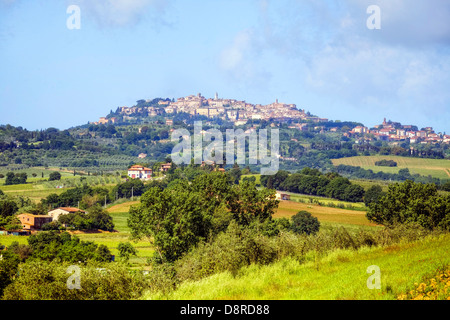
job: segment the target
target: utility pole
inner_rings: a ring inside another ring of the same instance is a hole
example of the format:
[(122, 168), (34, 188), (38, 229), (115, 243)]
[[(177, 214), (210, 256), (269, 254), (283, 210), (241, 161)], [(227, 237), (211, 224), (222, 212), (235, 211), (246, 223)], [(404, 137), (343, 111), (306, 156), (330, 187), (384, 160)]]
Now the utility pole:
[(134, 201), (134, 187), (132, 187), (132, 201)]

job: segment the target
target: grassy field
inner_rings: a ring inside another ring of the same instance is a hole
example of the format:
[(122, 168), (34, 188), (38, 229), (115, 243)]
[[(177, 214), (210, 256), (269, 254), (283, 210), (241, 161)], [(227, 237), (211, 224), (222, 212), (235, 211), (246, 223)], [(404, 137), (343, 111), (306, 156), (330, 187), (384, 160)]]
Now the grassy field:
[(98, 244), (104, 244), (111, 250), (112, 254), (117, 255), (118, 253), (117, 246), (122, 242), (130, 242), (138, 252), (136, 257), (131, 257), (130, 262), (132, 266), (138, 266), (143, 267), (145, 264), (147, 259), (153, 255), (154, 250), (152, 246), (148, 241), (143, 240), (136, 242), (129, 240), (130, 233), (127, 224), (128, 213), (131, 206), (139, 203), (139, 201), (130, 201), (110, 206), (107, 211), (111, 214), (117, 232), (111, 233), (81, 233), (76, 235), (82, 240), (93, 241)]
[[(160, 299), (312, 299), (392, 299), (412, 288), (439, 267), (450, 264), (450, 235), (437, 239), (426, 239), (413, 244), (403, 244), (386, 248), (364, 248), (358, 251), (346, 250), (338, 250), (325, 257), (318, 258), (312, 254), (308, 255), (306, 261), (302, 264), (291, 259), (284, 259), (268, 266), (252, 266), (242, 269), (237, 276), (226, 273), (217, 274), (197, 282), (185, 283), (176, 291), (168, 296), (154, 296), (145, 298)], [(343, 226), (349, 230), (367, 229), (379, 228), (365, 218), (364, 204), (350, 204), (361, 210), (352, 210), (329, 207), (310, 202), (311, 198), (325, 203), (334, 202), (349, 205), (350, 203), (323, 198), (292, 194), (291, 201), (281, 201), (274, 218), (288, 218), (303, 210), (308, 211), (321, 222), (321, 230)], [(113, 218), (117, 232), (74, 233), (82, 240), (106, 245), (114, 255), (118, 256), (117, 246), (122, 242), (130, 242), (138, 251), (137, 256), (130, 259), (130, 267), (150, 269), (146, 262), (155, 252), (151, 243), (145, 239), (132, 243), (129, 238), (130, 232), (127, 222), (130, 207), (139, 203), (138, 199), (134, 201), (126, 201), (113, 204), (106, 209)], [(65, 191), (61, 189), (49, 188), (42, 184), (30, 183), (24, 185), (10, 186), (0, 186), (5, 193), (13, 195), (24, 195), (36, 200), (49, 194)], [(382, 273), (382, 290), (369, 290), (365, 284), (368, 276), (366, 270), (369, 265), (379, 265)], [(14, 240), (27, 245), (27, 237), (19, 236), (0, 236), (0, 244), (9, 246)]]
[[(110, 187), (122, 181), (119, 176), (83, 176), (84, 181), (81, 181), (79, 175), (73, 176), (73, 171), (61, 170), (58, 168), (40, 168), (36, 167), (23, 170), (19, 170), (16, 172), (25, 172), (28, 176), (27, 183), (18, 185), (4, 185), (6, 178), (0, 179), (0, 188), (5, 194), (13, 196), (22, 196), (30, 198), (34, 202), (38, 202), (42, 199), (53, 193), (59, 194), (70, 188), (80, 186), (84, 183), (93, 186), (97, 186)], [(56, 171), (61, 172), (61, 180), (57, 181), (48, 181), (49, 173)], [(32, 177), (32, 173), (36, 173), (37, 177)], [(44, 173), (44, 178), (42, 178), (42, 173)], [(63, 188), (58, 188), (59, 186), (63, 186)], [(6, 175), (6, 171), (2, 173)]]
[[(359, 156), (355, 157), (336, 159), (331, 160), (335, 166), (343, 164), (344, 165), (358, 166), (365, 169), (370, 169), (376, 172), (381, 171), (389, 173), (397, 173), (401, 169), (408, 168), (412, 174), (418, 174), (426, 176), (430, 175), (437, 178), (444, 179), (450, 179), (450, 160), (442, 159), (435, 159), (415, 158), (395, 156)], [(383, 159), (397, 162), (397, 167), (391, 167), (375, 166), (375, 162)]]
[[(313, 254), (309, 255), (308, 260), (302, 263), (290, 258), (286, 258), (266, 266), (251, 265), (240, 270), (236, 276), (229, 273), (220, 273), (196, 282), (184, 282), (177, 290), (166, 295), (145, 295), (144, 299), (221, 300), (340, 300), (392, 300), (414, 288), (420, 283), (433, 276), (438, 268), (450, 265), (450, 234), (441, 236), (425, 238), (420, 241), (389, 246), (372, 248), (364, 247), (357, 251), (353, 250), (336, 250), (321, 259)], [(369, 289), (367, 285), (369, 276), (373, 273), (367, 273), (368, 266), (378, 266), (380, 271), (381, 289)]]
[(280, 201), (279, 207), (273, 217), (276, 218), (283, 218), (281, 217), (289, 218), (300, 211), (307, 211), (317, 218), (323, 224), (339, 224), (347, 226), (347, 225), (368, 226), (377, 226), (366, 219), (365, 212), (359, 211), (336, 208), (322, 206), (315, 204), (309, 204), (290, 201)]
[(363, 202), (355, 203), (344, 201), (318, 196), (314, 196), (295, 193), (284, 191), (279, 191), (285, 194), (290, 195), (290, 200), (295, 202), (310, 203), (314, 203), (322, 205), (331, 207), (335, 206), (342, 209), (344, 206), (346, 209), (350, 209), (364, 211), (368, 210)]
[[(138, 252), (137, 256), (129, 258), (131, 266), (144, 266), (148, 257), (152, 256), (154, 251), (153, 248), (149, 242), (144, 240), (136, 242), (130, 241), (129, 237), (130, 235), (127, 223), (128, 214), (130, 206), (140, 203), (138, 201), (130, 201), (110, 206), (107, 210), (112, 217), (117, 232), (94, 232), (90, 233), (78, 232), (73, 233), (82, 240), (87, 241), (93, 241), (97, 244), (103, 244), (107, 246), (115, 256), (119, 255), (117, 248), (120, 242), (129, 242), (135, 247)], [(33, 190), (31, 184), (24, 185), (8, 186), (7, 187), (5, 192), (17, 193), (28, 196), (31, 194), (30, 190), (36, 191), (37, 199), (39, 199), (46, 191), (40, 194), (39, 195), (37, 190)], [(0, 235), (0, 244), (8, 246), (13, 242), (17, 241), (21, 244), (27, 244), (27, 236), (9, 236)], [(64, 191), (60, 189), (54, 190), (51, 191), (56, 193)]]

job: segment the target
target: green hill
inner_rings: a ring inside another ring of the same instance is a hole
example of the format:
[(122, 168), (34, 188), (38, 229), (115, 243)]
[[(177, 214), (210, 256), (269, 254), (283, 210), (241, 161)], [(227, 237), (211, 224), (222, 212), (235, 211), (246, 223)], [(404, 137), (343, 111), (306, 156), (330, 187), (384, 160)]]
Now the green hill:
[[(420, 283), (432, 278), (438, 269), (449, 265), (450, 235), (446, 234), (442, 236), (425, 238), (419, 241), (374, 248), (363, 247), (359, 250), (337, 250), (324, 257), (318, 257), (313, 254), (309, 255), (304, 263), (288, 258), (266, 266), (251, 265), (240, 270), (236, 276), (229, 273), (222, 273), (194, 282), (183, 283), (177, 290), (167, 295), (145, 295), (145, 299), (206, 300), (311, 300), (338, 300), (342, 299), (361, 300), (389, 300), (396, 299), (401, 295), (414, 289)], [(367, 268), (374, 265), (380, 268), (381, 289), (369, 289), (367, 285), (368, 279), (371, 273), (367, 273)]]

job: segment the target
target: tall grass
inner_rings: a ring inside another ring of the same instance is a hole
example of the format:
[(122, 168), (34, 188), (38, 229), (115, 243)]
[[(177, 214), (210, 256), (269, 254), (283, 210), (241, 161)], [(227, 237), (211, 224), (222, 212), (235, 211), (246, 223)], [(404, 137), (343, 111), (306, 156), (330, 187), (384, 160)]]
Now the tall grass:
[[(231, 225), (227, 231), (217, 236), (215, 240), (199, 245), (174, 264), (170, 279), (174, 284), (174, 289), (178, 286), (182, 287), (191, 283), (209, 281), (215, 277), (239, 277), (246, 274), (246, 270), (271, 270), (284, 261), (300, 266), (304, 265), (310, 272), (322, 270), (325, 275), (336, 269), (333, 264), (335, 260), (340, 263), (362, 261), (367, 265), (367, 260), (360, 257), (360, 253), (381, 252), (390, 246), (391, 250), (395, 250), (396, 246), (407, 248), (408, 244), (431, 235), (438, 235), (440, 233), (427, 231), (416, 226), (409, 226), (401, 225), (394, 228), (384, 228), (372, 230), (362, 229), (348, 230), (342, 227), (325, 230), (313, 236), (301, 236), (288, 232), (283, 232), (274, 237), (267, 237), (248, 229), (243, 230), (236, 226)], [(167, 293), (167, 287), (162, 295), (158, 290), (163, 288), (153, 287), (146, 297), (166, 297), (170, 298), (177, 297), (177, 293)], [(245, 297), (252, 299), (261, 297), (252, 293)], [(360, 272), (362, 265), (348, 266), (349, 270), (357, 267)], [(164, 277), (164, 273), (160, 273), (160, 277)], [(258, 285), (264, 287), (264, 282)], [(365, 266), (367, 269), (372, 263)], [(446, 261), (450, 263), (450, 257)], [(160, 279), (156, 282), (164, 282)]]
[[(198, 281), (186, 281), (180, 284), (177, 289), (168, 293), (157, 292), (152, 294), (148, 291), (143, 299), (228, 299), (232, 300), (251, 299), (257, 300), (262, 299), (305, 299), (326, 300), (349, 299), (359, 300), (396, 299), (400, 294), (413, 288), (414, 284), (434, 274), (435, 270), (450, 263), (450, 256), (447, 254), (450, 248), (450, 234), (436, 236), (428, 236), (414, 242), (402, 242), (388, 246), (379, 246), (373, 247), (363, 246), (356, 250), (350, 249), (336, 249), (323, 256), (318, 258), (317, 253), (312, 251), (307, 254), (303, 263), (291, 256), (287, 256), (268, 265), (251, 264), (240, 269), (235, 273), (228, 271), (217, 273)], [(368, 276), (367, 268), (372, 265), (380, 266), (381, 276), (381, 290), (369, 289), (367, 285)]]

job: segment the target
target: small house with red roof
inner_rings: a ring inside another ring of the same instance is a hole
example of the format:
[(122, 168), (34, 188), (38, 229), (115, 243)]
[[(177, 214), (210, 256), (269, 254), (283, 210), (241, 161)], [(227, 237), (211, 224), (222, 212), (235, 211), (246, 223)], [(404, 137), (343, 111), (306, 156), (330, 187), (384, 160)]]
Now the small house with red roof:
[(152, 169), (139, 165), (134, 165), (128, 169), (128, 176), (131, 178), (135, 179), (148, 180), (152, 178)]

